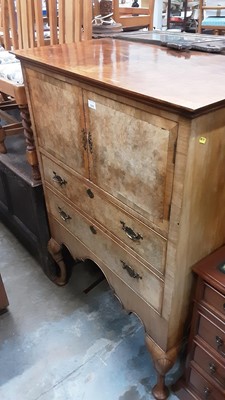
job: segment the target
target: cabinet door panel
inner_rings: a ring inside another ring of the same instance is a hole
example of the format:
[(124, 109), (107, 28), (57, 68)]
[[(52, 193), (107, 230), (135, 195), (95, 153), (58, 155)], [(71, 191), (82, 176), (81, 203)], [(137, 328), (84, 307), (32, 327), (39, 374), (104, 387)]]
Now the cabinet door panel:
[(29, 87), (31, 107), (34, 111), (34, 121), (37, 137), (40, 147), (54, 156), (84, 176), (88, 177), (87, 155), (83, 145), (86, 138), (82, 135), (85, 135), (82, 104), (82, 91), (78, 87), (43, 74), (26, 69), (26, 77)]
[(90, 148), (90, 179), (95, 183), (125, 204), (154, 222), (161, 222), (168, 219), (169, 208), (173, 180), (175, 143), (177, 131), (176, 123), (153, 115), (140, 109), (123, 104), (91, 92), (84, 91), (84, 103), (91, 147)]

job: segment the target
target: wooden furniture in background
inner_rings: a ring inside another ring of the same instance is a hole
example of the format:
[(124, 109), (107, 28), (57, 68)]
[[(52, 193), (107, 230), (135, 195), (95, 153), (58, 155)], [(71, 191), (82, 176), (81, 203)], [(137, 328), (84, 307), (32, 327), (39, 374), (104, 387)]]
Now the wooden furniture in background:
[(1, 273), (0, 275), (0, 315), (4, 310), (5, 312), (5, 310), (9, 304), (7, 296), (3, 282), (1, 277)]
[[(27, 159), (32, 168), (34, 180), (40, 181), (40, 175), (38, 163), (31, 124), (24, 85), (15, 83), (11, 80), (0, 77), (0, 90), (3, 96), (11, 98), (8, 105), (8, 101), (1, 103), (0, 107), (3, 111), (7, 111), (7, 108), (13, 108), (18, 107), (20, 111), (22, 122), (11, 123), (12, 116), (5, 113), (2, 117), (7, 121), (8, 125), (1, 126), (0, 137), (0, 153), (6, 153), (7, 151), (5, 144), (6, 137), (19, 133), (23, 130), (27, 144), (26, 154), (27, 152)], [(21, 36), (20, 37), (21, 32), (18, 33), (19, 23), (17, 20), (18, 15), (16, 11), (17, 7), (19, 11), (19, 6), (20, 2), (14, 2), (14, 0), (1, 0), (3, 11), (3, 44), (6, 50), (18, 49), (20, 44), (22, 46), (23, 42)], [(25, 24), (29, 24), (28, 18)], [(25, 25), (22, 28), (26, 29)]]
[[(204, 29), (205, 30), (211, 30), (215, 33), (213, 34), (224, 33), (225, 31), (225, 1), (223, 0), (209, 0), (205, 1), (203, 0), (199, 0), (199, 4), (198, 27), (198, 33), (202, 33)], [(215, 17), (213, 18), (209, 18), (211, 17), (206, 18), (206, 12), (213, 16)], [(223, 18), (221, 18), (222, 16), (223, 14)]]
[[(192, 282), (192, 265), (225, 242), (225, 187), (224, 182), (225, 148), (225, 98), (224, 89), (225, 81), (224, 56), (190, 52), (186, 54), (147, 44), (108, 39), (101, 39), (82, 43), (78, 46), (72, 44), (30, 49), (16, 52), (22, 64), (30, 107), (34, 124), (51, 233), (51, 239), (48, 244), (49, 250), (59, 265), (63, 278), (67, 273), (67, 267), (60, 255), (62, 243), (66, 246), (75, 259), (91, 259), (102, 269), (109, 283), (125, 308), (137, 314), (143, 322), (146, 333), (146, 345), (153, 358), (158, 377), (153, 393), (156, 399), (166, 399), (168, 394), (164, 379), (167, 372), (174, 365), (184, 334), (184, 328), (190, 305)], [(181, 71), (189, 69), (184, 83)], [(201, 74), (196, 74), (196, 67), (201, 70)]]
[(153, 24), (154, 6), (155, 0), (148, 0), (148, 8), (140, 7), (137, 8), (133, 7), (124, 7), (119, 4), (119, 0), (113, 0), (113, 19), (118, 23), (122, 24), (124, 29), (135, 29), (139, 28), (139, 29), (147, 27), (149, 31), (153, 29)]
[(39, 47), (48, 44), (67, 43), (78, 42), (82, 40), (89, 40), (92, 36), (92, 7), (91, 9), (92, 1), (90, 0), (84, 0), (80, 1), (72, 0), (59, 0), (56, 4), (56, 0), (45, 0), (48, 16), (47, 14), (48, 25), (47, 29), (44, 25), (44, 21), (45, 19), (42, 12), (42, 2), (38, 0), (31, 0), (27, 1), (21, 0), (16, 1), (17, 12), (15, 9), (14, 0), (6, 0), (9, 2), (10, 14), (10, 23), (14, 33), (13, 45), (13, 49)]
[(41, 181), (34, 180), (29, 164), (27, 163), (25, 154), (26, 148), (23, 133), (6, 139), (8, 150), (8, 154), (0, 154), (0, 219), (36, 259), (37, 259), (45, 273), (49, 276), (51, 275), (51, 268), (55, 269), (47, 251), (47, 243), (49, 239), (49, 231), (42, 185)]
[(193, 269), (198, 276), (197, 285), (190, 338), (189, 350), (187, 359), (186, 374), (186, 385), (180, 388), (177, 393), (180, 400), (198, 400), (207, 399), (224, 400), (225, 396), (225, 245), (219, 249), (195, 265)]
[[(82, 2), (74, 0), (58, 0), (58, 11), (55, 0), (46, 0), (48, 11), (48, 37), (46, 37), (46, 32), (44, 28), (44, 23), (42, 11), (42, 2), (39, 0), (31, 0), (27, 1), (21, 0), (2, 0), (2, 4), (4, 12), (4, 37), (3, 39), (5, 48), (10, 50), (12, 45), (13, 50), (27, 48), (40, 47), (48, 44), (77, 42), (90, 39), (92, 35), (92, 17), (91, 0), (83, 0)], [(40, 176), (38, 166), (38, 162), (33, 137), (24, 85), (19, 85), (7, 79), (0, 78), (0, 91), (5, 94), (15, 99), (15, 102), (21, 111), (22, 123), (27, 143), (27, 157), (28, 161), (32, 167), (34, 179), (39, 180)], [(6, 148), (4, 142), (6, 136), (14, 134), (21, 130), (21, 125), (16, 124), (15, 126), (10, 125), (9, 129), (2, 127), (0, 134), (1, 152), (6, 152)]]
[[(11, 85), (10, 88), (7, 87), (8, 94), (1, 92), (0, 113), (0, 118), (6, 120), (8, 124), (0, 125), (0, 153), (6, 153), (7, 151), (5, 144), (5, 140), (6, 136), (13, 135), (19, 133), (23, 131), (22, 123), (17, 120), (15, 121), (14, 119), (8, 112), (16, 107), (16, 101), (8, 98), (8, 96), (12, 96), (20, 105), (24, 100), (25, 96), (25, 92), (23, 86), (21, 89), (21, 85), (15, 85), (14, 89)], [(12, 43), (8, 20), (9, 15), (8, 10), (8, 3), (4, 0), (0, 0), (0, 31), (1, 29), (0, 38), (0, 45), (5, 47), (6, 50), (10, 50)], [(5, 86), (3, 82), (3, 88), (5, 91)]]
[(100, 15), (100, 5), (99, 0), (93, 0), (92, 3), (92, 14), (93, 18), (96, 16)]
[(2, 0), (0, 0), (0, 45), (1, 43), (1, 38), (3, 34), (3, 13)]
[[(0, 115), (1, 121), (4, 120), (8, 123), (5, 125), (0, 124), (0, 153), (3, 154), (7, 153), (7, 149), (5, 144), (5, 140), (7, 136), (15, 135), (20, 133), (24, 131), (22, 123), (17, 119), (14, 118), (9, 112), (14, 109), (18, 107), (17, 103), (22, 106), (22, 102), (26, 99), (24, 88), (22, 85), (14, 85), (9, 89), (12, 89), (11, 93), (12, 93), (14, 99), (7, 98), (4, 92), (0, 94), (1, 98), (0, 107)], [(8, 86), (7, 84), (7, 90), (9, 94)]]

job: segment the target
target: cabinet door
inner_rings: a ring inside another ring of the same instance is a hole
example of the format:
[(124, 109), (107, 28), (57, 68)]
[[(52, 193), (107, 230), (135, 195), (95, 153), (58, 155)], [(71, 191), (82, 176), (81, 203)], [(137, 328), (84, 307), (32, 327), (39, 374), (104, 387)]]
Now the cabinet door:
[(156, 224), (168, 220), (173, 181), (175, 146), (177, 131), (176, 123), (151, 114), (135, 106), (123, 104), (91, 92), (84, 91), (84, 104), (90, 144), (90, 178), (93, 182), (129, 207)]
[(29, 88), (31, 107), (33, 110), (33, 117), (38, 143), (41, 151), (48, 152), (83, 176), (88, 177), (87, 152), (85, 151), (86, 143), (86, 133), (84, 127), (84, 117), (82, 99), (82, 90), (77, 86), (32, 70), (26, 69), (26, 77)]

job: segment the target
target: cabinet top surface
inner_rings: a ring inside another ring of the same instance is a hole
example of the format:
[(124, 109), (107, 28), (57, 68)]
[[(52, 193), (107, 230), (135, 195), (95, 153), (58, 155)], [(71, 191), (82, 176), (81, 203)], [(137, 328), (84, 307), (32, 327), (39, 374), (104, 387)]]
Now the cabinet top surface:
[(162, 107), (173, 108), (196, 114), (200, 113), (204, 110), (217, 108), (225, 105), (225, 56), (196, 52), (180, 52), (162, 47), (153, 45), (110, 39), (101, 39), (76, 44), (45, 46), (33, 49), (14, 51), (18, 58), (46, 68), (53, 71), (103, 87), (119, 90), (123, 94), (136, 96)]

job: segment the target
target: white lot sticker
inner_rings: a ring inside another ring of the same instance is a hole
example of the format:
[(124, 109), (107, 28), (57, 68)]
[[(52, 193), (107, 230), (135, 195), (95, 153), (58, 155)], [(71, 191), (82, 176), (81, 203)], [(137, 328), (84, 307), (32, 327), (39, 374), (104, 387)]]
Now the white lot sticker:
[(96, 110), (96, 103), (93, 101), (88, 99), (88, 107), (92, 109)]

